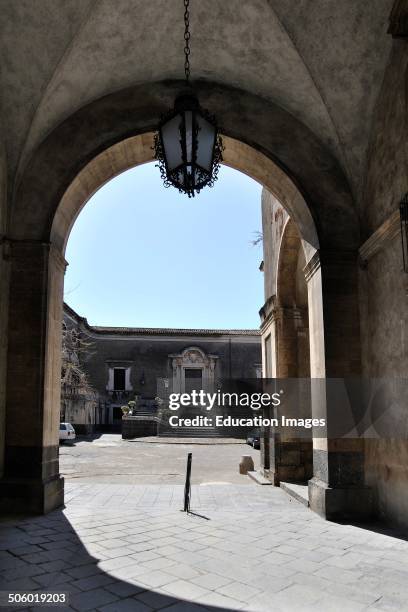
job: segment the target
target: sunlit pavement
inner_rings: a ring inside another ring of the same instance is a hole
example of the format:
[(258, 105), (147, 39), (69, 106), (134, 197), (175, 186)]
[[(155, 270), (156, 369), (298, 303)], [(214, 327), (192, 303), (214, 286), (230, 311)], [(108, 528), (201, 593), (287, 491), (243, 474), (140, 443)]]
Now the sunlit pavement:
[(178, 484), (128, 484), (67, 480), (66, 485), (66, 509), (38, 518), (0, 523), (0, 545), (1, 589), (9, 592), (42, 590), (69, 593), (69, 609), (114, 611), (183, 610), (223, 609), (265, 611), (313, 611), (408, 610), (408, 543), (391, 530), (382, 533), (360, 527), (326, 522), (277, 488), (260, 486), (245, 478), (245, 484), (193, 484), (191, 508), (195, 515), (182, 513), (183, 486)]
[(241, 441), (213, 439), (207, 444), (203, 444), (203, 439), (197, 439), (195, 444), (187, 441), (183, 444), (176, 444), (165, 438), (152, 438), (132, 440), (122, 440), (120, 434), (103, 434), (90, 440), (78, 439), (74, 445), (64, 444), (60, 446), (60, 469), (67, 481), (119, 483), (130, 484), (184, 484), (187, 454), (192, 451), (193, 459), (192, 481), (197, 484), (217, 482), (218, 483), (249, 484), (247, 477), (239, 474), (238, 466), (242, 454), (252, 455), (256, 468), (260, 465), (259, 452)]

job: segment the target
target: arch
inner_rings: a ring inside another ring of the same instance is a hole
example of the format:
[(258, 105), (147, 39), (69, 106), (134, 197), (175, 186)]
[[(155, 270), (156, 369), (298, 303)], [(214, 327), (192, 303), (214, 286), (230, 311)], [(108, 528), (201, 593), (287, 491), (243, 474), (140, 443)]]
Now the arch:
[[(7, 476), (14, 477), (18, 466), (33, 465), (32, 477), (36, 484), (36, 496), (30, 501), (32, 510), (46, 512), (63, 502), (63, 485), (58, 472), (57, 428), (60, 393), (62, 302), (65, 262), (62, 255), (70, 229), (80, 209), (93, 193), (110, 178), (130, 167), (151, 160), (152, 133), (161, 114), (169, 108), (184, 85), (177, 80), (147, 85), (140, 85), (113, 93), (78, 110), (47, 136), (21, 171), (18, 182), (12, 190), (12, 206), (9, 235), (10, 241), (9, 342), (6, 429)], [(346, 284), (348, 293), (342, 297), (351, 303), (347, 273), (354, 283), (355, 270), (352, 255), (359, 245), (359, 225), (348, 182), (338, 162), (309, 129), (289, 113), (271, 102), (244, 91), (209, 82), (196, 82), (195, 88), (203, 106), (216, 115), (225, 137), (225, 162), (262, 183), (274, 193), (299, 227), (307, 256), (317, 251), (337, 251), (334, 263), (328, 258), (319, 269), (319, 256), (313, 256), (310, 266), (309, 294), (315, 297), (316, 307), (311, 318), (310, 331), (317, 365), (311, 374), (354, 371), (359, 365), (359, 343), (354, 342), (354, 354), (344, 350), (347, 334), (339, 348), (336, 324), (341, 319), (346, 333), (353, 329), (349, 322), (355, 320), (354, 311), (349, 308), (349, 319), (345, 319), (338, 297), (339, 288)], [(19, 409), (22, 405), (29, 406), (33, 423), (21, 445)], [(323, 298), (327, 308), (339, 305), (337, 311), (323, 320)], [(322, 297), (322, 274), (336, 280), (325, 284), (327, 296)], [(344, 274), (344, 251), (351, 252), (349, 269)], [(21, 350), (30, 368), (30, 377), (22, 367)], [(331, 326), (328, 333), (320, 333), (327, 321)], [(356, 290), (352, 296), (352, 306), (357, 308)], [(22, 501), (27, 486), (21, 481)], [(325, 346), (326, 336), (331, 344)]]
[[(193, 84), (203, 106), (215, 113), (226, 139), (225, 163), (246, 173), (263, 183), (277, 195), (301, 229), (303, 238), (315, 249), (324, 245), (353, 249), (359, 246), (359, 226), (348, 182), (338, 162), (308, 128), (286, 111), (270, 102), (244, 91), (200, 80)], [(108, 95), (78, 110), (47, 136), (21, 171), (18, 183), (14, 188), (10, 232), (10, 238), (50, 241), (51, 235), (61, 249), (66, 241), (66, 236), (57, 235), (56, 224), (60, 222), (67, 233), (74, 218), (74, 211), (69, 212), (60, 207), (65, 194), (84, 168), (101, 154), (99, 168), (91, 166), (95, 176), (82, 176), (81, 188), (86, 199), (99, 187), (117, 173), (137, 163), (143, 163), (152, 159), (151, 135), (161, 114), (171, 107), (176, 96), (184, 85), (178, 81), (165, 81), (153, 84), (140, 85)], [(124, 158), (120, 161), (115, 160), (116, 154)], [(95, 182), (86, 187), (87, 179)], [(140, 140), (128, 140), (137, 135)]]
[(276, 290), (277, 302), (280, 306), (289, 308), (298, 307), (307, 309), (308, 305), (307, 285), (305, 279), (304, 272), (304, 268), (309, 258), (310, 250), (304, 240), (302, 240), (299, 230), (293, 219), (290, 217), (286, 219), (280, 242), (277, 260), (276, 283)]
[[(64, 253), (70, 232), (78, 215), (89, 199), (100, 187), (119, 174), (133, 167), (153, 161), (153, 132), (134, 136), (112, 146), (98, 155), (79, 172), (64, 194), (57, 208), (52, 225), (50, 237), (52, 243)], [(304, 239), (313, 252), (319, 248), (319, 240), (311, 213), (302, 195), (293, 182), (277, 164), (260, 152), (244, 143), (224, 135), (223, 140), (225, 149), (223, 154), (224, 164), (242, 172), (263, 185), (272, 192), (297, 222)]]

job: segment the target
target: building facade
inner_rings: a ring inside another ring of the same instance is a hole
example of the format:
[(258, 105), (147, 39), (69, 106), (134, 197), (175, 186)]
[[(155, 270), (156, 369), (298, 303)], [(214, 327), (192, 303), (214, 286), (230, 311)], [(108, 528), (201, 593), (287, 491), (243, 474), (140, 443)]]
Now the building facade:
[(212, 392), (220, 386), (223, 379), (237, 379), (260, 378), (262, 370), (261, 339), (259, 330), (222, 330), (102, 327), (89, 325), (86, 318), (80, 316), (65, 303), (64, 308), (64, 324), (67, 330), (75, 333), (88, 348), (81, 354), (80, 363), (97, 398), (93, 416), (88, 412), (85, 420), (93, 419), (92, 427), (96, 429), (120, 431), (122, 426), (122, 407), (130, 401), (136, 401), (139, 412), (149, 412), (158, 407), (155, 399), (171, 392), (180, 393), (202, 389), (207, 392)]

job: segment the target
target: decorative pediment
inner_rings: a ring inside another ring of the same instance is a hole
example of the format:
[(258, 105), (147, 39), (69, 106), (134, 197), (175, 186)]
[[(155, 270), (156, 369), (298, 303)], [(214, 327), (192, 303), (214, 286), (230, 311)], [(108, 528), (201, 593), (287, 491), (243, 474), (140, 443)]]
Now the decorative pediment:
[(193, 346), (185, 349), (182, 353), (169, 355), (172, 360), (173, 367), (181, 366), (184, 367), (201, 367), (206, 368), (215, 367), (215, 363), (219, 356), (214, 355), (206, 354), (198, 347)]
[(204, 353), (203, 353), (198, 349), (196, 349), (192, 348), (194, 349), (189, 349), (183, 353), (183, 363), (186, 364), (190, 364), (195, 365), (193, 364), (203, 363), (207, 361), (207, 359)]

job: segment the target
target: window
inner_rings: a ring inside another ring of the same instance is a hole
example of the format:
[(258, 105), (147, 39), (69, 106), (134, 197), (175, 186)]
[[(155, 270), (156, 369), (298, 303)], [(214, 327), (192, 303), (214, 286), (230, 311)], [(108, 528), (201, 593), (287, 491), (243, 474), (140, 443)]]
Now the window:
[(125, 377), (125, 372), (126, 372), (125, 368), (114, 368), (114, 390), (117, 391), (122, 391), (126, 390)]
[(190, 394), (192, 390), (199, 391), (202, 389), (202, 368), (185, 368), (185, 392)]

